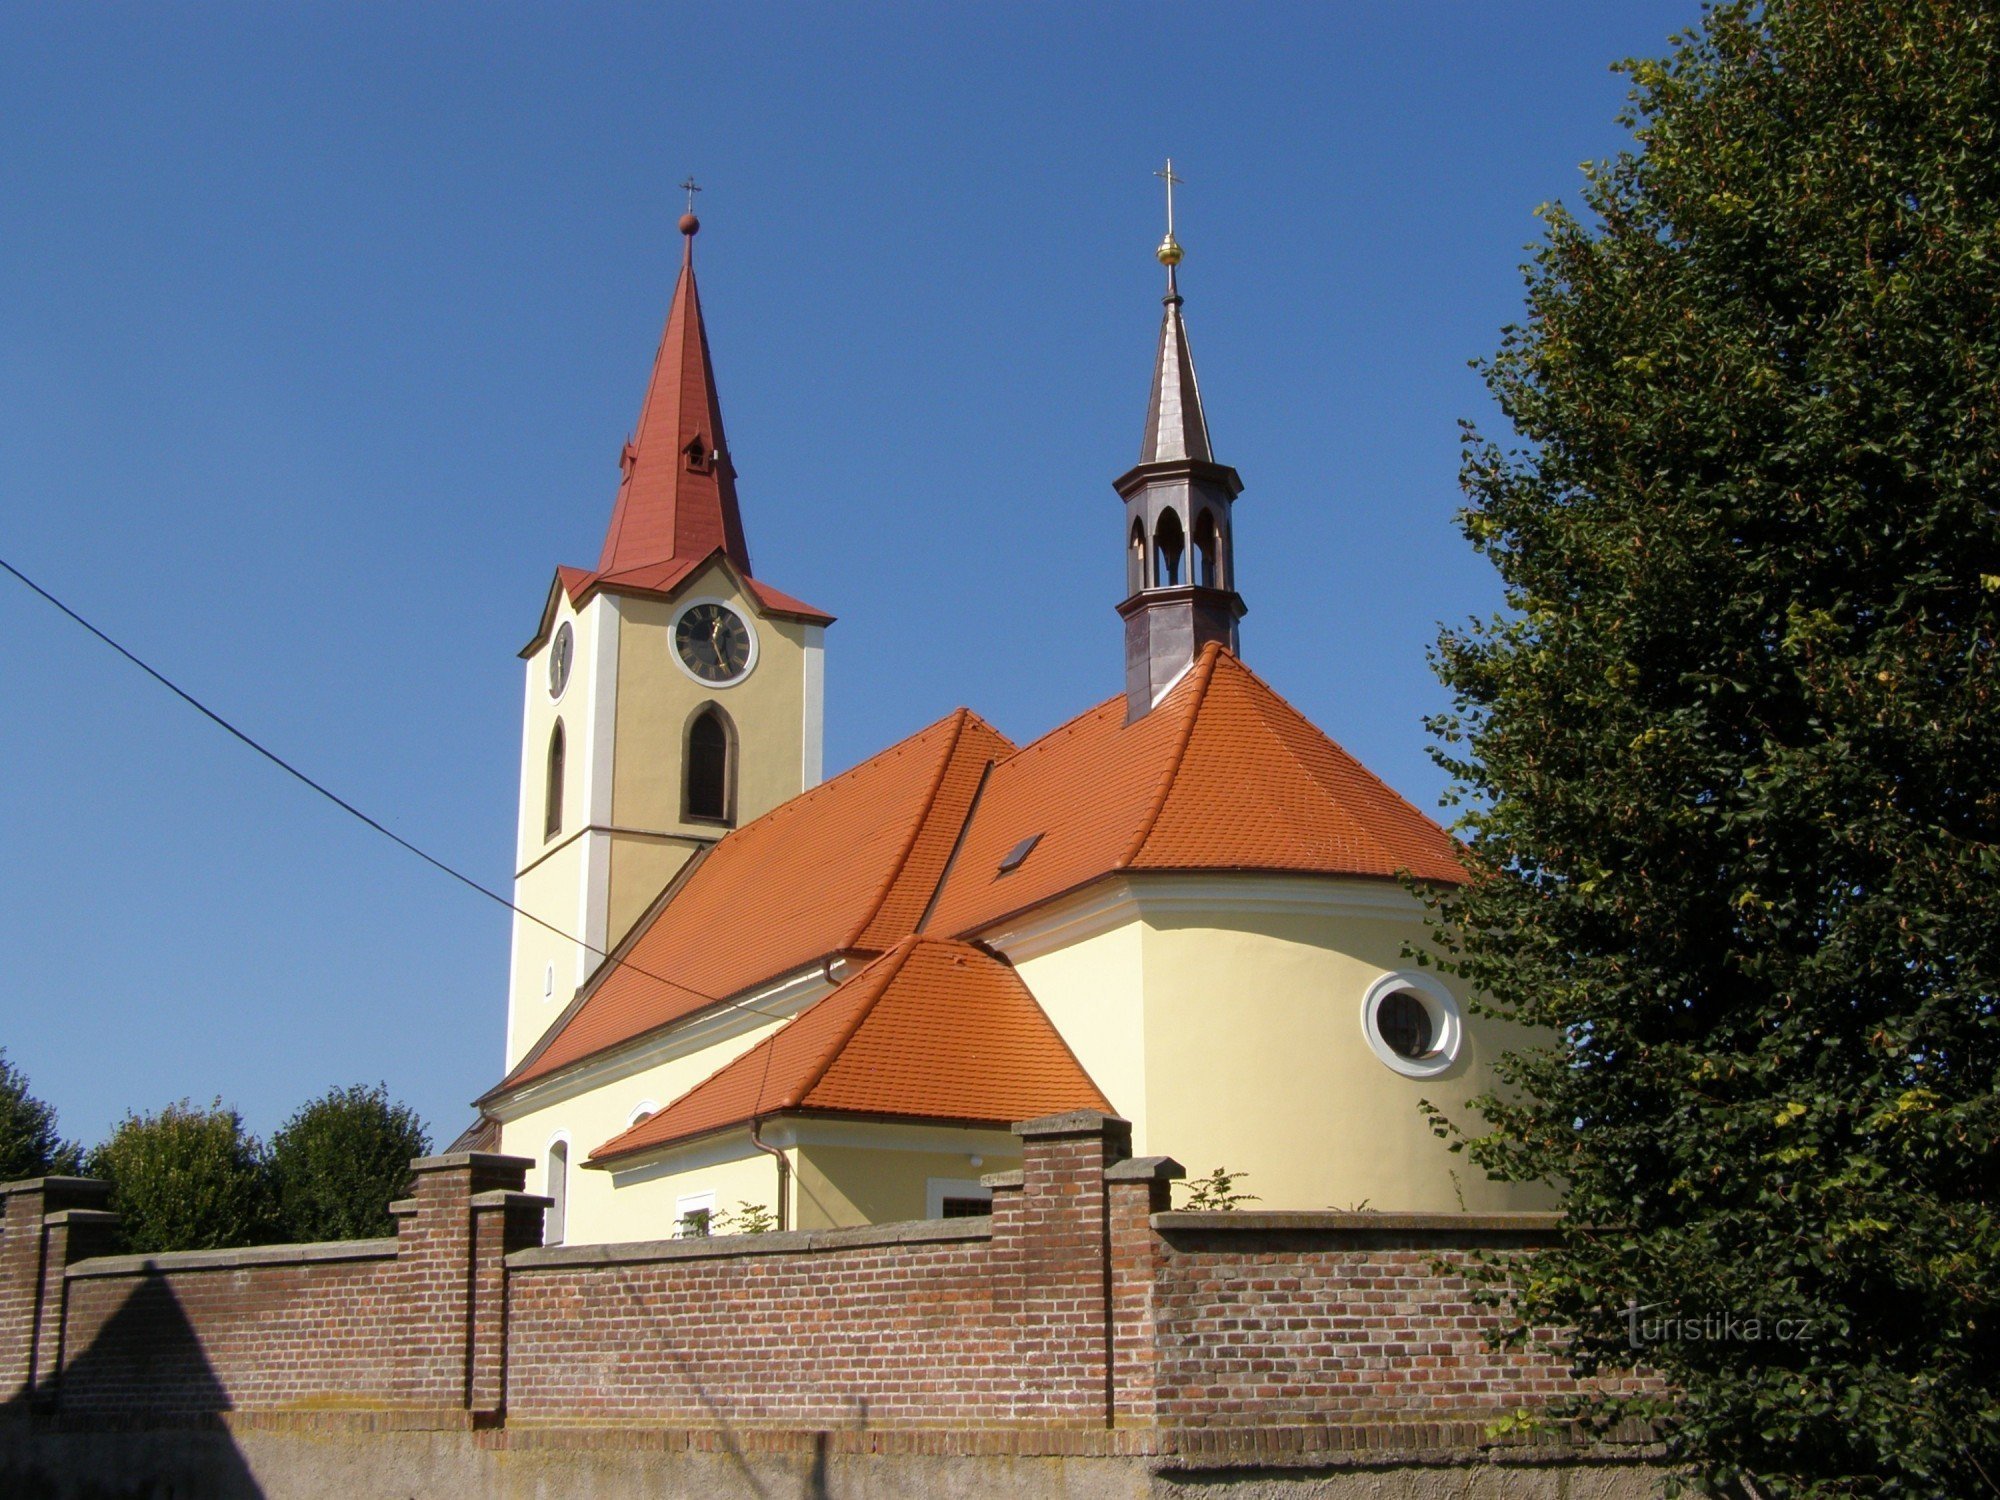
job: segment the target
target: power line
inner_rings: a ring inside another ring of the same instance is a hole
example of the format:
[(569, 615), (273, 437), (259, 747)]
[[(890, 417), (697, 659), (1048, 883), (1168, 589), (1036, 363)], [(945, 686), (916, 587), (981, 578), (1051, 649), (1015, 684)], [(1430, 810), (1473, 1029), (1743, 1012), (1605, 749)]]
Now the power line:
[[(1, 557), (0, 567), (36, 595), (244, 745), (385, 838), (467, 888), (602, 960), (609, 958), (605, 952), (531, 912), (396, 833), (282, 757), (211, 708)], [(730, 1002), (652, 972), (625, 959), (609, 959), (613, 965), (713, 1004), (724, 1004), (780, 1021), (791, 1018), (741, 1001)]]

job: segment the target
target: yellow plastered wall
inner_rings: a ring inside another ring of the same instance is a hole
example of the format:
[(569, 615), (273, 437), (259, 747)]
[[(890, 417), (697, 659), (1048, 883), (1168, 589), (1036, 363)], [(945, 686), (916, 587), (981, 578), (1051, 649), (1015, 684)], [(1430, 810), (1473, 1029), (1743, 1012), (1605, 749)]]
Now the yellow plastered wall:
[[(1427, 971), (1459, 997), (1465, 1031), (1457, 1061), (1441, 1075), (1414, 1079), (1390, 1069), (1370, 1048), (1362, 1027), (1362, 998), (1380, 976), (1414, 968), (1403, 947), (1426, 942), (1421, 909), (1411, 897), (1403, 911), (1342, 911), (1332, 882), (1324, 906), (1294, 898), (1257, 910), (1257, 876), (1217, 876), (1210, 911), (1181, 884), (1171, 908), (1148, 910), (1142, 886), (1136, 916), (1072, 945), (1019, 963), (1023, 979), (1119, 1111), (1133, 1120), (1135, 1153), (1171, 1155), (1197, 1176), (1219, 1166), (1245, 1174), (1240, 1187), (1259, 1196), (1261, 1208), (1489, 1211), (1550, 1207), (1539, 1189), (1493, 1183), (1434, 1136), (1418, 1104), (1429, 1099), (1467, 1126), (1479, 1123), (1465, 1102), (1496, 1084), (1491, 1062), (1502, 1048), (1527, 1041), (1526, 1032), (1465, 1011), (1462, 988)], [(1137, 1032), (1125, 1032), (1124, 1050), (1143, 1052), (1137, 1064), (1120, 1052), (1121, 1017), (1143, 1016)], [(1361, 907), (1395, 900), (1379, 883), (1362, 892)]]
[[(800, 622), (768, 617), (722, 565), (712, 561), (687, 581), (671, 599), (622, 598), (611, 819), (614, 828), (609, 920), (614, 938), (628, 930), (695, 846), (717, 838), (725, 828), (683, 819), (684, 747), (689, 724), (706, 705), (714, 703), (728, 715), (736, 731), (735, 823), (738, 827), (805, 790), (808, 734), (818, 735), (818, 723), (809, 723), (807, 653), (816, 648), (820, 631)], [(747, 678), (729, 687), (696, 681), (680, 664), (673, 642), (673, 623), (690, 603), (715, 599), (733, 608), (757, 632), (755, 662)]]
[(1018, 972), (1087, 1073), (1118, 1114), (1133, 1122), (1135, 1143), (1146, 1138), (1147, 1094), (1143, 975), (1146, 928), (1132, 920), (1092, 938), (1060, 947), (1018, 965)]
[[(593, 764), (616, 648), (616, 613), (600, 595), (579, 614), (560, 589), (548, 637), (525, 662), (524, 706), (517, 830), (515, 904), (541, 921), (513, 917), (505, 1065), (512, 1068), (561, 1012), (598, 959), (573, 938), (599, 947), (588, 902), (592, 860), (604, 858), (588, 833)], [(560, 722), (565, 744), (561, 824), (553, 837), (546, 836), (547, 774), (550, 744)], [(549, 649), (564, 624), (574, 632), (571, 673), (559, 698), (549, 692)]]
[[(510, 965), (506, 1066), (513, 1068), (561, 1013), (578, 988), (697, 850), (728, 831), (719, 825), (686, 822), (682, 815), (685, 735), (692, 718), (709, 702), (720, 706), (736, 728), (736, 822), (739, 827), (819, 780), (823, 627), (765, 616), (724, 565), (711, 561), (668, 599), (598, 592), (578, 612), (559, 588), (548, 636), (527, 660), (518, 818), (516, 903), (558, 931), (516, 916)], [(744, 681), (725, 687), (699, 682), (681, 668), (673, 646), (673, 623), (688, 605), (709, 598), (730, 604), (757, 633), (756, 661)], [(545, 837), (547, 748), (559, 719), (565, 734), (564, 817), (555, 838)], [(565, 623), (575, 634), (571, 674), (559, 699), (549, 693), (549, 650)]]
[(803, 1144), (797, 1148), (796, 1226), (806, 1229), (904, 1221), (929, 1217), (928, 1191), (933, 1179), (974, 1184), (986, 1173), (1015, 1170), (1021, 1166), (1017, 1137), (997, 1134), (977, 1142), (978, 1151), (909, 1149), (926, 1138), (924, 1132), (910, 1131), (899, 1144), (893, 1138), (894, 1127), (883, 1127), (886, 1136), (881, 1146)]
[[(545, 1192), (549, 1146), (559, 1137), (570, 1142), (566, 1242), (599, 1243), (670, 1237), (676, 1212), (671, 1182), (615, 1190), (611, 1173), (582, 1166), (593, 1150), (626, 1130), (640, 1104), (665, 1107), (776, 1029), (777, 1021), (765, 1022), (695, 1051), (598, 1082), (586, 1089), (502, 1121), (501, 1151), (533, 1160), (527, 1190)], [(775, 1162), (747, 1147), (761, 1162), (761, 1174), (751, 1171), (752, 1163), (717, 1180), (719, 1193), (763, 1184), (755, 1200), (774, 1204)]]

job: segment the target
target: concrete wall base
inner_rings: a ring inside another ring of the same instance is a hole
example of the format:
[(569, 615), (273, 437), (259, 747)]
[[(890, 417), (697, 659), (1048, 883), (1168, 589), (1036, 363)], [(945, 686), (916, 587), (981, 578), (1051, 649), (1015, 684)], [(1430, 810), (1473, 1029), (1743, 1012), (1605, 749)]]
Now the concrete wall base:
[[(1643, 1454), (1582, 1456), (1504, 1450), (1415, 1456), (1318, 1454), (1293, 1460), (1202, 1462), (1157, 1453), (968, 1451), (1023, 1446), (955, 1433), (898, 1434), (890, 1452), (856, 1451), (855, 1434), (774, 1433), (680, 1434), (628, 1429), (471, 1430), (462, 1424), (415, 1427), (354, 1412), (356, 1421), (218, 1424), (197, 1428), (78, 1430), (15, 1421), (0, 1428), (0, 1494), (43, 1500), (469, 1500), (672, 1500), (969, 1500), (992, 1495), (1024, 1500), (1184, 1500), (1227, 1495), (1230, 1500), (1633, 1500), (1656, 1495), (1665, 1471)], [(1085, 1441), (1078, 1446), (1102, 1450), (1120, 1445)]]

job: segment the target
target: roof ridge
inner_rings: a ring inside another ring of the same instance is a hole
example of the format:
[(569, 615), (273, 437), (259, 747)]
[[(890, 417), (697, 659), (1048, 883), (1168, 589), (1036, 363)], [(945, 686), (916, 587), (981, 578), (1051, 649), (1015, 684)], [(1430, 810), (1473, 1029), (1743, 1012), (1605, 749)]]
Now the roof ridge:
[(1142, 853), (1156, 826), (1180, 772), (1219, 658), (1224, 653), (1219, 643), (1210, 643), (1193, 665), (1194, 682), (1180, 737), (1140, 831), (1115, 868), (1127, 869)]
[[(785, 1107), (796, 1108), (812, 1093), (893, 984), (917, 947), (926, 940), (913, 934), (898, 943), (828, 995), (819, 1004), (831, 999), (848, 983), (859, 984), (868, 973), (879, 965), (888, 965), (887, 970), (875, 987), (874, 993), (857, 1006), (854, 1016), (829, 1042), (814, 1065), (806, 1072), (793, 1100)], [(756, 1114), (764, 1113), (760, 1086)]]
[(854, 946), (880, 913), (907, 865), (910, 856), (927, 823), (962, 742), (971, 710), (961, 705), (949, 717), (952, 722), (950, 739), (938, 761), (938, 765), (917, 815), (913, 818), (900, 852), (888, 868), (864, 914), (848, 935), (845, 946)]
[(1115, 704), (1125, 703), (1125, 695), (1121, 693), (1115, 697), (1105, 699), (1078, 712), (1023, 745), (1017, 746), (1014, 751), (995, 764), (1006, 764), (1044, 745), (1058, 735), (1096, 714), (1101, 713)]

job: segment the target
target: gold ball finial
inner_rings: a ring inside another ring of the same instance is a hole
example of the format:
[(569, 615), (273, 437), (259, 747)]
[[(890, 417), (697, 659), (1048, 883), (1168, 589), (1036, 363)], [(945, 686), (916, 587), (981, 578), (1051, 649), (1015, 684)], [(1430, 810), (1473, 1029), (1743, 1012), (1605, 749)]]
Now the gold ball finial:
[(1183, 248), (1170, 233), (1161, 243), (1156, 252), (1156, 258), (1165, 266), (1171, 268), (1178, 265), (1183, 259)]

